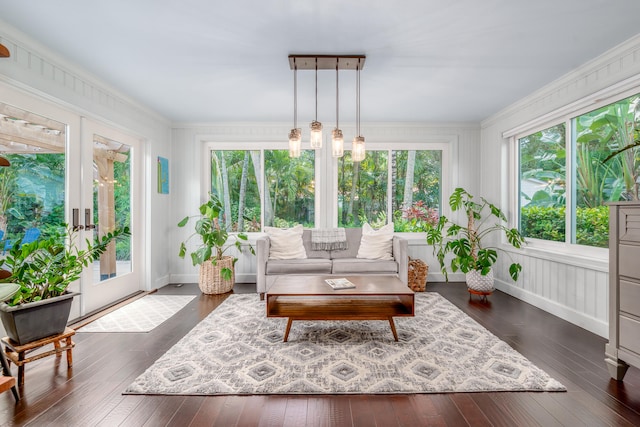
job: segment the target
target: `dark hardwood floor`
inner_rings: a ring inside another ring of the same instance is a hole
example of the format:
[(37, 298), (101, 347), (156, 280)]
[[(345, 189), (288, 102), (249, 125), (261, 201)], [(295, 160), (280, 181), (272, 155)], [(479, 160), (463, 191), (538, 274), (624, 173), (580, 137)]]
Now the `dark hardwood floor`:
[[(75, 335), (74, 366), (67, 371), (65, 358), (49, 357), (26, 365), (25, 385), (21, 389), (23, 400), (16, 404), (10, 391), (0, 395), (0, 425), (67, 426), (279, 426), (429, 426), (640, 426), (640, 371), (631, 367), (623, 383), (610, 380), (604, 362), (604, 345), (606, 340), (500, 292), (490, 296), (488, 304), (470, 301), (464, 284), (429, 284), (426, 291), (438, 292), (567, 387), (567, 393), (495, 393), (320, 396), (313, 395), (293, 396), (272, 395), (203, 397), (165, 396), (125, 396), (121, 394), (127, 385), (224, 300), (225, 296), (201, 296), (197, 285), (167, 286), (159, 290), (159, 294), (195, 294), (200, 295), (178, 314), (150, 333), (81, 333)], [(233, 292), (255, 292), (255, 285), (237, 284)]]

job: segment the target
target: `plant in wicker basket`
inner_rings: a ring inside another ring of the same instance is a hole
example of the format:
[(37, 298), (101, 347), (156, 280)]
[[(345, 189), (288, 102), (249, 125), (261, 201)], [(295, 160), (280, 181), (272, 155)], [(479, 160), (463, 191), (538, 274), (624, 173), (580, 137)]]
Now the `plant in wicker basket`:
[(235, 281), (234, 274), (234, 266), (237, 258), (224, 255), (227, 250), (234, 247), (240, 251), (243, 246), (242, 242), (249, 247), (250, 252), (255, 255), (254, 249), (248, 242), (247, 234), (241, 233), (232, 233), (220, 226), (219, 220), (224, 210), (224, 206), (217, 196), (210, 192), (208, 201), (199, 207), (200, 215), (186, 217), (178, 223), (178, 227), (184, 227), (191, 218), (197, 219), (195, 225), (195, 230), (180, 246), (179, 257), (184, 258), (187, 251), (186, 242), (196, 235), (200, 236), (201, 243), (196, 250), (190, 253), (193, 265), (200, 265), (200, 276), (199, 285), (203, 293), (210, 294), (217, 294), (229, 292), (232, 288)]
[[(467, 275), (467, 284), (470, 290), (475, 290), (481, 293), (490, 293), (493, 289), (493, 274), (491, 268), (497, 261), (500, 248), (484, 246), (483, 239), (495, 232), (503, 232), (508, 242), (515, 248), (520, 248), (525, 242), (523, 237), (517, 229), (507, 227), (502, 223), (507, 221), (504, 213), (497, 207), (481, 197), (481, 203), (473, 202), (473, 196), (462, 188), (458, 188), (450, 195), (449, 204), (453, 211), (464, 210), (467, 217), (467, 226), (457, 225), (445, 216), (441, 216), (437, 224), (427, 226), (427, 243), (434, 246), (434, 255), (438, 260), (446, 280), (448, 281), (447, 261), (444, 259), (450, 254), (454, 255), (448, 263), (448, 267), (454, 272), (459, 270)], [(509, 268), (509, 273), (513, 280), (517, 280), (522, 269), (519, 263), (512, 262)], [(485, 223), (491, 219), (497, 221), (491, 225)]]

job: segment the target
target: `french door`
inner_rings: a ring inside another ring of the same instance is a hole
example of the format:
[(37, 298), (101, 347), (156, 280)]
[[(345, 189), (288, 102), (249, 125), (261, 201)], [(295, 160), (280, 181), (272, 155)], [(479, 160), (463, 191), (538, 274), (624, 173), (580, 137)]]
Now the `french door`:
[(132, 136), (91, 120), (83, 118), (81, 122), (82, 127), (81, 172), (81, 201), (79, 211), (72, 210), (72, 222), (75, 218), (78, 227), (84, 229), (84, 236), (91, 239), (105, 234), (119, 227), (128, 226), (132, 232), (131, 236), (111, 243), (107, 251), (89, 268), (84, 271), (81, 284), (82, 300), (81, 314), (90, 313), (140, 290), (142, 283), (142, 216), (144, 209), (142, 201), (142, 149), (140, 140)]
[(49, 236), (53, 229), (65, 223), (76, 228), (74, 244), (83, 247), (85, 242), (118, 226), (128, 225), (132, 232), (131, 237), (115, 244), (93, 265), (86, 269), (81, 279), (70, 286), (70, 290), (82, 292), (72, 304), (71, 319), (77, 318), (101, 308), (144, 288), (142, 242), (144, 206), (142, 202), (142, 144), (139, 139), (93, 120), (86, 119), (57, 105), (11, 87), (0, 82), (0, 156), (8, 159), (11, 164), (7, 167), (0, 167), (0, 255), (18, 240), (30, 235)]

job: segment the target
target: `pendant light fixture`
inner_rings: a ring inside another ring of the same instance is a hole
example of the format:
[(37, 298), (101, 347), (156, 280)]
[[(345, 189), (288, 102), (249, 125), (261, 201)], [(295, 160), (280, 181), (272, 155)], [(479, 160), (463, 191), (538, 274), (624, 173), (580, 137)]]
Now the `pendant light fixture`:
[(359, 58), (356, 73), (356, 135), (353, 140), (352, 145), (352, 149), (351, 156), (353, 162), (359, 162), (365, 159), (365, 139), (360, 133), (360, 72), (361, 66)]
[(290, 54), (289, 59), (290, 69), (294, 71), (294, 127), (289, 134), (289, 157), (299, 157), (301, 153), (301, 129), (297, 127), (297, 70), (315, 70), (315, 118), (310, 124), (311, 132), (310, 149), (322, 149), (322, 124), (318, 120), (318, 70), (336, 70), (336, 127), (332, 131), (332, 140), (331, 151), (333, 157), (342, 157), (344, 152), (344, 137), (339, 125), (339, 70), (350, 70), (357, 71), (356, 106), (356, 136), (353, 143), (352, 156), (352, 161), (361, 161), (364, 157), (364, 138), (360, 134), (360, 97), (359, 74), (364, 65), (366, 55), (328, 55)]
[(322, 148), (322, 123), (317, 121), (318, 99), (317, 79), (318, 65), (318, 60), (316, 57), (315, 62), (315, 120), (310, 123), (311, 132), (310, 145), (312, 149), (318, 149)]
[(336, 59), (336, 128), (332, 132), (332, 157), (342, 157), (344, 152), (344, 141), (343, 134), (339, 127), (339, 63), (339, 59)]
[(301, 153), (301, 129), (297, 127), (297, 64), (295, 64), (295, 58), (294, 60), (294, 126), (291, 130), (289, 134), (289, 156), (292, 158), (296, 158), (300, 157)]

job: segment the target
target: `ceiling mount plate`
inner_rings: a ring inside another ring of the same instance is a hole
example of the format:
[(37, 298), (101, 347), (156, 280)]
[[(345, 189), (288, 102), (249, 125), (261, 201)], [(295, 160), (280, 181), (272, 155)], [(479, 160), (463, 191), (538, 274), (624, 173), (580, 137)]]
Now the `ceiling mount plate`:
[(292, 71), (296, 66), (298, 70), (316, 70), (316, 60), (317, 62), (317, 69), (327, 69), (336, 70), (336, 63), (339, 70), (357, 70), (359, 65), (360, 70), (363, 69), (366, 57), (365, 55), (324, 55), (302, 54), (291, 54), (289, 57), (289, 64)]

